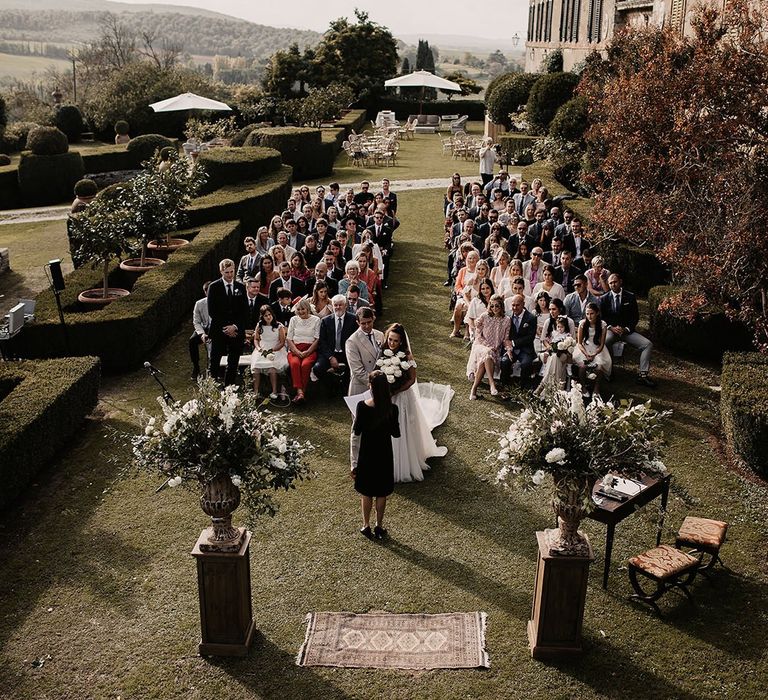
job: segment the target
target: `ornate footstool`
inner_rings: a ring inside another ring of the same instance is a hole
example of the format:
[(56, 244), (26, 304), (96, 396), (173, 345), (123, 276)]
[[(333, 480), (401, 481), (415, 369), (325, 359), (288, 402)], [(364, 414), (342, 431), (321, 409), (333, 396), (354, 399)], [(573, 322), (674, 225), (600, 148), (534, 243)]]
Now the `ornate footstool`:
[(725, 566), (720, 558), (719, 553), (721, 546), (725, 542), (728, 524), (724, 522), (711, 519), (687, 516), (684, 520), (676, 537), (675, 546), (679, 548), (690, 548), (693, 555), (697, 556), (699, 563), (699, 571), (709, 578), (709, 571), (718, 561)]
[[(699, 567), (698, 559), (670, 545), (663, 544), (631, 558), (628, 563), (628, 572), (631, 584), (636, 592), (630, 597), (651, 605), (660, 616), (662, 614), (655, 601), (672, 588), (678, 588), (683, 591), (690, 601), (694, 602), (687, 588), (694, 579)], [(648, 594), (642, 587), (638, 579), (638, 573), (656, 583), (656, 590)]]

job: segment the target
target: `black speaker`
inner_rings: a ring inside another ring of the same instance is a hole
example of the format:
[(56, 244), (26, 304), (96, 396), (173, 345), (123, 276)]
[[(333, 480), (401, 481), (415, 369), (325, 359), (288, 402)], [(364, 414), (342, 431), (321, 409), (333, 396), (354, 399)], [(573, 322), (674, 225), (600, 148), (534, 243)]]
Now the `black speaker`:
[(48, 264), (50, 270), (53, 288), (57, 292), (62, 292), (65, 288), (65, 284), (61, 268), (61, 259), (50, 260)]

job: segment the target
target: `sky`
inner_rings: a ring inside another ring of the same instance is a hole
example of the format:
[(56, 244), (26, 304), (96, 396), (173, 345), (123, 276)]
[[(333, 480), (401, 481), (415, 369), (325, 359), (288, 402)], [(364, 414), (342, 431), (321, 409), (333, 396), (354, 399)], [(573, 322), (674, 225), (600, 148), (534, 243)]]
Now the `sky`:
[[(489, 51), (494, 49), (509, 50), (511, 46), (510, 38), (517, 31), (523, 42), (527, 25), (528, 0), (510, 0), (490, 6), (483, 4), (474, 5), (464, 0), (389, 0), (373, 3), (368, 0), (292, 0), (285, 3), (265, 0), (163, 0), (163, 4), (172, 4), (199, 7), (242, 18), (264, 25), (325, 31), (330, 21), (342, 16), (353, 18), (355, 6), (367, 11), (371, 19), (390, 28), (394, 35), (434, 34), (471, 36), (487, 38), (490, 42)], [(120, 0), (124, 2), (147, 4), (146, 0)]]

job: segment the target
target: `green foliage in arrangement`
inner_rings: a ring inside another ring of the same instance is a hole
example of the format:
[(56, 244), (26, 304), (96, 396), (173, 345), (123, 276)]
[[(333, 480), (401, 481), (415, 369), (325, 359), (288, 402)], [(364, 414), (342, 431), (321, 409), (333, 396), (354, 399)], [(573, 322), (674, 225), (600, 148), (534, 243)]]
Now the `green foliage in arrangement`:
[(99, 360), (93, 357), (83, 357), (36, 361), (26, 361), (15, 363), (0, 363), (0, 453), (4, 457), (0, 461), (0, 478), (4, 486), (0, 491), (0, 510), (7, 508), (23, 491), (47, 463), (55, 457), (80, 428), (87, 414), (91, 412), (97, 403), (100, 375)]
[(69, 143), (66, 134), (56, 127), (48, 126), (39, 126), (29, 131), (27, 137), (26, 148), (36, 155), (59, 155), (67, 153), (69, 149)]
[(760, 353), (726, 353), (723, 358), (723, 368), (721, 378), (721, 415), (723, 427), (729, 446), (733, 453), (751, 469), (763, 476), (768, 476), (768, 356)]
[(580, 79), (577, 74), (566, 72), (560, 73), (550, 73), (540, 76), (531, 89), (526, 106), (526, 114), (529, 127), (532, 133), (546, 133), (548, 128), (559, 108), (572, 98), (574, 90)]
[(58, 155), (37, 155), (24, 151), (21, 156), (18, 168), (18, 183), (22, 202), (24, 206), (41, 206), (51, 204), (60, 204), (70, 199), (74, 186), (85, 174), (82, 156), (76, 152), (63, 153)]

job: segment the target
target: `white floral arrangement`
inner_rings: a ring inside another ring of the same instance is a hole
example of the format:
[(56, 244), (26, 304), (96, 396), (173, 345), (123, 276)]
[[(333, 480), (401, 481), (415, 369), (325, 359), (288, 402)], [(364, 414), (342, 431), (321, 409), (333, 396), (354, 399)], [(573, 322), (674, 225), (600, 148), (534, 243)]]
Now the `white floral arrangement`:
[(569, 335), (551, 344), (551, 354), (558, 354), (572, 351), (576, 346), (576, 340), (571, 336)]
[(618, 404), (606, 403), (597, 394), (585, 407), (579, 383), (573, 382), (570, 392), (549, 388), (539, 400), (529, 404), (513, 421), (505, 433), (499, 435), (499, 449), (491, 452), (491, 460), (501, 465), (497, 473), (497, 482), (506, 485), (522, 481), (524, 486), (540, 486), (548, 474), (553, 476), (555, 489), (559, 491), (578, 490), (587, 508), (592, 508), (591, 486), (610, 472), (632, 478), (646, 474), (657, 477), (666, 474), (666, 467), (659, 457), (663, 445), (662, 424), (671, 412), (652, 409), (650, 401), (639, 405), (624, 400)]
[(412, 367), (417, 366), (414, 360), (408, 360), (406, 355), (402, 350), (395, 353), (390, 349), (386, 347), (376, 362), (376, 366), (385, 374), (389, 383), (393, 385), (396, 381), (401, 380), (405, 373)]
[(273, 362), (275, 358), (275, 354), (273, 350), (269, 349), (259, 349), (259, 354), (261, 354), (263, 358), (269, 362)]
[(248, 508), (251, 518), (261, 514), (273, 515), (277, 510), (271, 492), (295, 488), (295, 482), (311, 477), (311, 472), (304, 459), (313, 446), (307, 441), (302, 442), (284, 434), (285, 418), (260, 409), (264, 404), (252, 393), (241, 394), (233, 385), (222, 390), (212, 378), (199, 381), (195, 397), (184, 403), (177, 402), (169, 406), (159, 397), (163, 417), (140, 415), (142, 431), (131, 438), (134, 465), (141, 470), (162, 473), (171, 487), (194, 483), (202, 486), (223, 472), (229, 474), (233, 484), (241, 489), (242, 501)]

